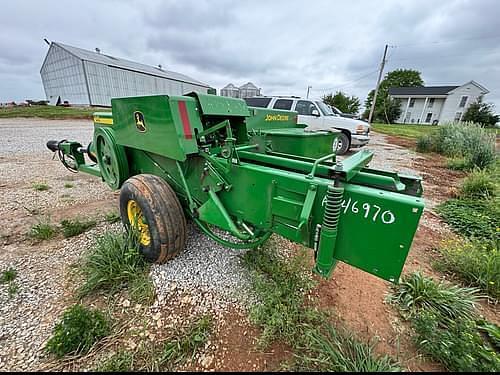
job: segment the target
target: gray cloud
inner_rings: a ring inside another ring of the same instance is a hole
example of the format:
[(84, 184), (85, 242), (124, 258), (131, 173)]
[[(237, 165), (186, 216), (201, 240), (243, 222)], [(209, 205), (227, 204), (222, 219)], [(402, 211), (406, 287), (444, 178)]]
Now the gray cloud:
[(385, 43), (397, 46), (390, 49), (386, 71), (398, 68), (420, 69), (426, 84), (461, 84), (473, 79), (487, 87), (491, 92), (485, 99), (494, 102), (500, 113), (500, 32), (497, 27), (500, 2), (493, 0), (418, 1), (404, 2), (394, 0), (381, 2), (365, 1), (268, 1), (236, 2), (227, 0), (213, 1), (108, 1), (89, 0), (85, 2), (43, 3), (33, 1), (3, 3), (0, 15), (0, 101), (44, 97), (39, 71), (47, 49), (43, 38), (91, 49), (98, 47), (106, 53), (152, 65), (161, 64), (167, 69), (181, 72), (219, 88), (230, 82), (241, 84), (251, 80), (267, 94), (284, 94), (305, 95), (308, 85), (312, 86), (311, 95), (318, 96), (339, 89), (364, 99), (375, 84), (377, 70)]

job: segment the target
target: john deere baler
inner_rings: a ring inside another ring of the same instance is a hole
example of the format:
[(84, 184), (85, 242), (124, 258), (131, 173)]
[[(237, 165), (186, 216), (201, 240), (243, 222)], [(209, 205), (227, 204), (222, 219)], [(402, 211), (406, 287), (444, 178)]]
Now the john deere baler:
[(164, 262), (178, 254), (186, 246), (186, 215), (192, 219), (207, 236), (224, 245), (238, 249), (260, 246), (273, 232), (314, 250), (317, 274), (328, 277), (339, 260), (395, 283), (399, 278), (424, 208), (420, 178), (368, 168), (373, 153), (364, 149), (339, 163), (331, 147), (339, 133), (335, 131), (308, 132), (296, 123), (296, 112), (249, 109), (243, 100), (195, 93), (184, 96), (152, 96), (112, 99), (112, 114), (96, 113), (94, 117), (94, 135), (90, 146), (70, 141), (48, 141), (48, 147), (59, 154), (61, 160), (70, 170), (87, 172), (100, 177), (113, 189), (120, 189), (120, 211), (125, 228), (137, 227), (141, 251), (149, 261)]

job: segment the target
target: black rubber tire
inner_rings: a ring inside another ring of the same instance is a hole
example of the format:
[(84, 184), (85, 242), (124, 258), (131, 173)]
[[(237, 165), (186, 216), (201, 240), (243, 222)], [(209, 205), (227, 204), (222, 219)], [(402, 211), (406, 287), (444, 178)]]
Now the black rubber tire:
[(163, 263), (173, 258), (177, 255), (184, 249), (186, 241), (186, 221), (182, 207), (175, 193), (168, 183), (158, 176), (147, 174), (140, 174), (127, 179), (122, 186), (120, 193), (120, 211), (122, 223), (128, 231), (131, 225), (127, 212), (128, 201), (134, 199), (139, 206), (148, 225), (151, 239), (149, 245), (140, 244), (140, 251), (148, 261), (156, 263)]
[(338, 155), (343, 155), (348, 152), (348, 151), (350, 147), (350, 140), (348, 136), (343, 132), (341, 132), (338, 137), (338, 147), (336, 151), (337, 156)]

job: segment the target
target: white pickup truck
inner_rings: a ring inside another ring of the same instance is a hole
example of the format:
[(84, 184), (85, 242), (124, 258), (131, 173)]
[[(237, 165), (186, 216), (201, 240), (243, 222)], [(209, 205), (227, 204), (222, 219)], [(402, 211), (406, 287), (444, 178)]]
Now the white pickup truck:
[(319, 100), (304, 99), (297, 97), (258, 96), (244, 99), (248, 106), (255, 107), (296, 111), (298, 115), (297, 123), (302, 124), (307, 124), (307, 129), (316, 130), (327, 130), (333, 128), (341, 131), (339, 138), (336, 152), (340, 155), (344, 154), (351, 148), (365, 146), (369, 141), (370, 125), (366, 122), (361, 120), (342, 117), (334, 113), (331, 108)]

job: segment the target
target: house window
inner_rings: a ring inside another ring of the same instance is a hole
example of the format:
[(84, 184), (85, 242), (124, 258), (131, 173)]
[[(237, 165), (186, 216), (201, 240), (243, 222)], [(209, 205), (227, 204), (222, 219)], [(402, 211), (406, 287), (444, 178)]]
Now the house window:
[(435, 100), (435, 98), (430, 98), (429, 102), (428, 103), (428, 108), (432, 108), (434, 104)]
[(468, 96), (462, 96), (459, 106), (461, 108), (465, 107), (466, 101), (467, 103)]
[(430, 123), (432, 118), (432, 112), (428, 112), (426, 118), (425, 122), (428, 123)]
[(455, 122), (459, 122), (460, 121), (462, 116), (462, 112), (456, 112), (454, 120)]
[(411, 99), (410, 100), (409, 106), (410, 108), (414, 107), (415, 101), (415, 99), (413, 98)]
[(412, 112), (407, 112), (406, 115), (404, 122), (406, 123), (410, 121), (411, 113)]

